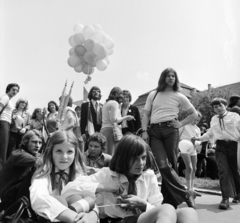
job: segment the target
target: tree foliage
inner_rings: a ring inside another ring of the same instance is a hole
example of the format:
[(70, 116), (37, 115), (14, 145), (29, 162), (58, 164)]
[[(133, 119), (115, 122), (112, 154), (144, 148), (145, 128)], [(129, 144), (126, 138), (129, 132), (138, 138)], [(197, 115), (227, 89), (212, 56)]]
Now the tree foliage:
[(194, 107), (201, 112), (203, 117), (199, 123), (200, 127), (202, 123), (207, 123), (210, 127), (210, 122), (212, 117), (214, 114), (214, 112), (211, 106), (211, 102), (214, 98), (219, 97), (223, 98), (227, 100), (228, 103), (229, 99), (233, 93), (230, 90), (226, 89), (216, 88), (212, 88), (208, 91), (207, 91), (195, 93), (192, 94), (192, 98), (190, 100)]

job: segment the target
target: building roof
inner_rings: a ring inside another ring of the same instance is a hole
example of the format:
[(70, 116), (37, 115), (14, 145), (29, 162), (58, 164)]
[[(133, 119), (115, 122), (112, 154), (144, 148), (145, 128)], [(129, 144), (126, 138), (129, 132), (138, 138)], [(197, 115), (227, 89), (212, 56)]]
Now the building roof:
[[(191, 97), (191, 93), (194, 91), (198, 92), (200, 91), (195, 89), (197, 88), (192, 87), (182, 83), (180, 83), (180, 88), (181, 86), (180, 92), (185, 95), (185, 96), (189, 98)], [(154, 91), (155, 89), (152, 90), (147, 92), (139, 96), (137, 100), (133, 103), (133, 105), (138, 106), (144, 105), (146, 101), (147, 97), (148, 96), (150, 92)]]

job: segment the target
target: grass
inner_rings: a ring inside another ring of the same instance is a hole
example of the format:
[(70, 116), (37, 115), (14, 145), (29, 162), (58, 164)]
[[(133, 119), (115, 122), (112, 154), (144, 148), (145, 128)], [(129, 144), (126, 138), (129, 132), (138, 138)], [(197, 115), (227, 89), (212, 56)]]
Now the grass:
[[(212, 190), (220, 191), (220, 189), (219, 180), (214, 180), (207, 178), (195, 178), (194, 183), (194, 188), (198, 188)], [(182, 177), (180, 177), (182, 182), (186, 185), (186, 179)]]

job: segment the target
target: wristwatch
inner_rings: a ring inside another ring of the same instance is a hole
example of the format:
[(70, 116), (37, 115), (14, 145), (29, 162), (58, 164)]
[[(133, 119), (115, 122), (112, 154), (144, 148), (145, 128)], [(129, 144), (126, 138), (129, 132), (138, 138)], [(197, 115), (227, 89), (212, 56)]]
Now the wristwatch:
[(142, 133), (147, 132), (147, 130), (142, 130)]

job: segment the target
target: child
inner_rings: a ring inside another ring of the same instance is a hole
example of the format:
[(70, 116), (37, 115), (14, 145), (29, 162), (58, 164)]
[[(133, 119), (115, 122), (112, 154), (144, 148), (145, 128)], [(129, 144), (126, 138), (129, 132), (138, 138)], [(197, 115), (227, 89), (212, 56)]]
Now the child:
[(88, 149), (83, 156), (83, 160), (86, 165), (93, 168), (91, 168), (89, 169), (93, 171), (94, 174), (96, 172), (103, 167), (108, 167), (112, 156), (107, 154), (103, 152), (105, 150), (106, 146), (106, 140), (105, 136), (100, 133), (96, 133), (91, 136), (90, 137), (88, 141)]
[[(124, 223), (128, 222), (135, 223), (135, 222), (140, 223), (149, 222), (147, 223), (163, 222), (167, 223), (171, 222), (186, 223), (190, 222), (193, 223), (198, 222), (197, 212), (191, 208), (182, 208), (176, 211), (172, 205), (166, 204), (161, 205), (162, 199), (162, 195), (159, 189), (157, 179), (152, 169), (150, 169), (153, 165), (153, 158), (148, 146), (141, 137), (133, 135), (126, 135), (119, 143), (110, 163), (110, 167), (102, 168), (99, 172), (87, 177), (92, 182), (98, 182), (106, 184), (113, 182), (117, 184), (120, 182), (122, 186), (119, 189), (119, 193), (100, 193), (97, 199), (98, 205), (105, 205), (105, 207), (101, 207), (100, 215), (101, 223), (114, 222), (120, 222)], [(80, 177), (68, 184), (63, 191), (63, 195), (73, 190), (76, 195), (77, 189), (80, 193), (82, 189), (78, 187), (84, 179)]]
[(182, 157), (186, 167), (186, 171), (185, 173), (187, 189), (193, 191), (194, 185), (194, 181), (196, 169), (197, 161), (197, 149), (201, 148), (201, 144), (200, 146), (199, 144), (194, 146), (192, 142), (191, 143), (191, 138), (196, 137), (200, 137), (201, 133), (199, 127), (196, 125), (200, 120), (202, 116), (200, 112), (198, 111), (197, 110), (198, 115), (196, 119), (192, 122), (179, 129), (180, 139), (179, 148), (181, 152), (181, 157)]
[[(70, 131), (60, 131), (53, 134), (49, 142), (48, 147), (45, 151), (43, 159), (43, 166), (36, 171), (33, 177), (32, 184), (30, 188), (30, 196), (32, 209), (39, 215), (52, 221), (60, 221), (68, 223), (72, 223), (80, 219), (85, 220), (88, 222), (97, 222), (96, 210), (93, 210), (88, 213), (82, 213), (78, 214), (70, 209), (61, 202), (60, 196), (62, 188), (69, 182), (74, 180), (78, 176), (83, 175), (84, 169), (78, 147), (78, 142), (76, 136)], [(98, 185), (98, 184), (91, 183), (81, 184), (82, 191), (88, 191), (94, 195)]]
[(216, 159), (218, 167), (219, 172), (219, 176), (220, 186), (222, 194), (222, 200), (218, 207), (221, 209), (229, 209), (229, 197), (233, 197), (233, 203), (240, 203), (240, 176), (238, 171), (237, 156), (238, 144), (240, 137), (240, 116), (236, 113), (228, 112), (226, 108), (227, 104), (226, 100), (222, 98), (214, 98), (211, 103), (211, 105), (216, 115), (212, 117), (211, 124), (211, 128), (202, 136), (198, 138), (193, 138), (193, 142), (196, 140), (206, 141), (213, 136), (216, 140)]

